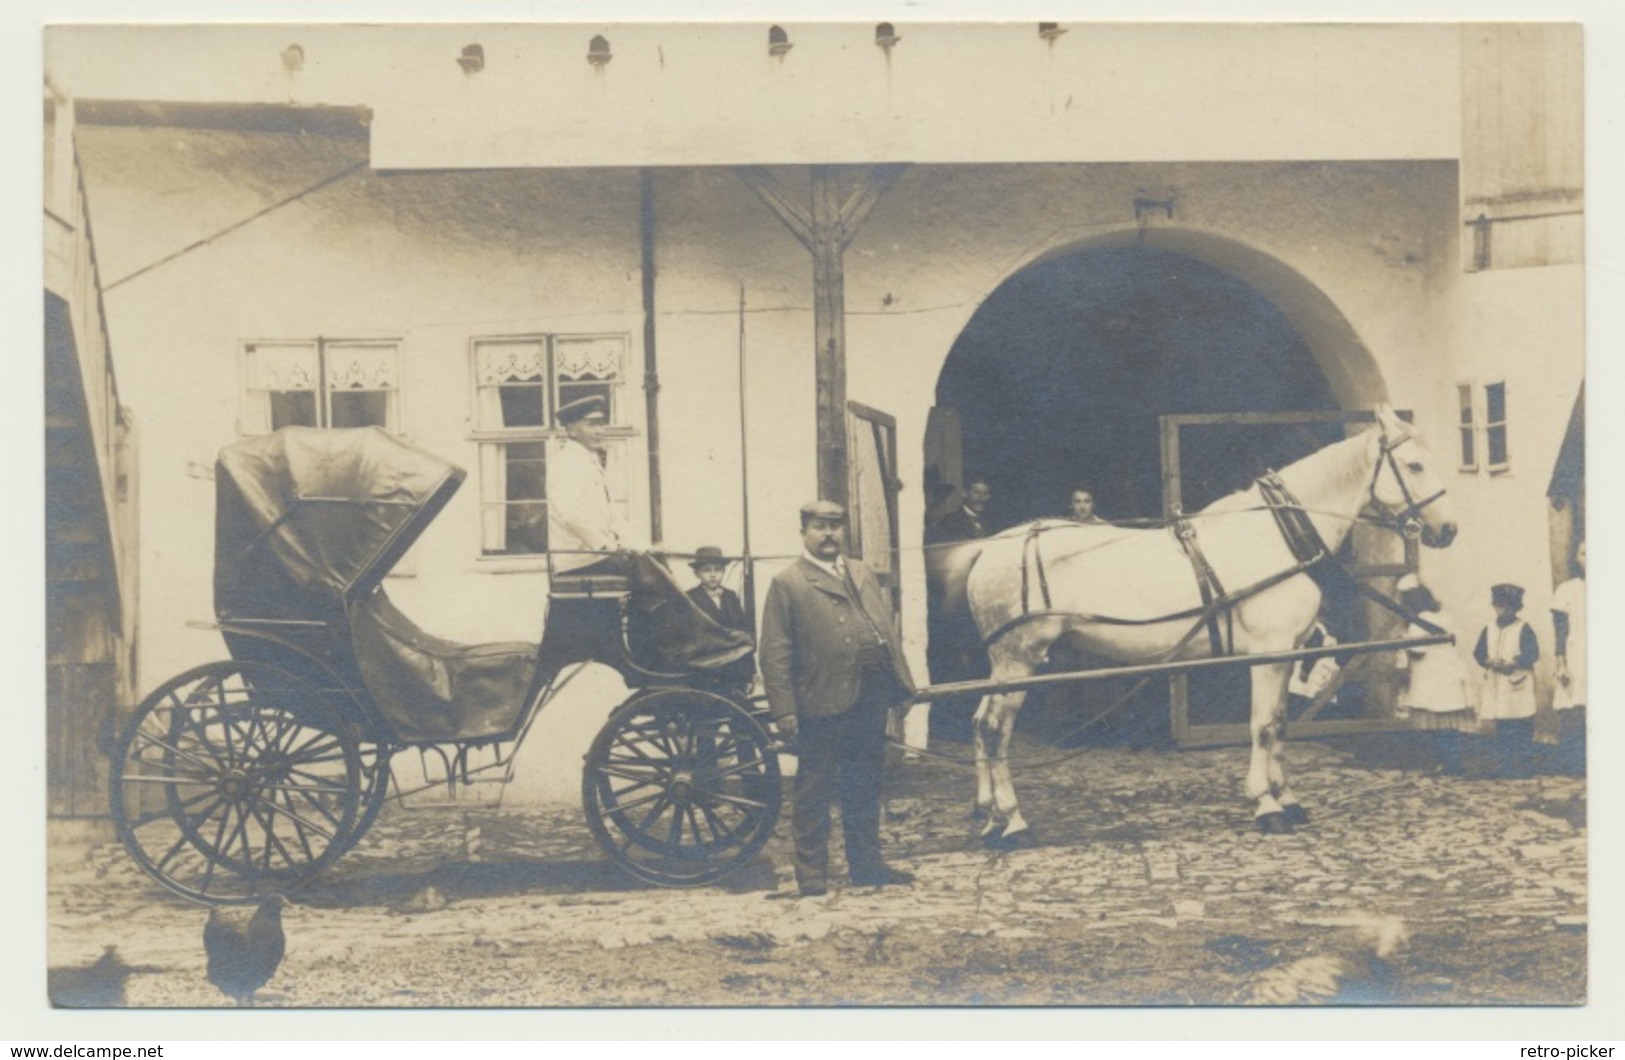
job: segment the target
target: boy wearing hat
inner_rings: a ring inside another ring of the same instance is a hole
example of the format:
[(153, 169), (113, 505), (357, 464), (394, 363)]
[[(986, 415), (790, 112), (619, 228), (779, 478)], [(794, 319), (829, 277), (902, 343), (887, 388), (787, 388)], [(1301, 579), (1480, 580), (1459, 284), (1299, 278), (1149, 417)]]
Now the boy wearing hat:
[(827, 894), (832, 802), (838, 795), (850, 881), (857, 886), (883, 886), (913, 883), (912, 874), (886, 866), (881, 855), (879, 824), (887, 715), (912, 689), (912, 678), (901, 651), (886, 592), (867, 565), (843, 555), (846, 512), (840, 504), (821, 500), (802, 507), (803, 555), (775, 576), (765, 600), (760, 651), (760, 669), (770, 708), (779, 730), (796, 743), (798, 758), (792, 804), (795, 875), (802, 896)]
[(728, 563), (718, 546), (702, 546), (696, 552), (690, 566), (701, 583), (688, 591), (688, 595), (712, 620), (727, 628), (748, 631), (749, 627), (739, 596), (732, 590), (722, 584)]
[(1523, 605), (1524, 589), (1512, 583), (1500, 583), (1491, 587), (1491, 600), (1496, 618), (1483, 629), (1474, 648), (1474, 660), (1485, 670), (1478, 716), (1494, 723), (1503, 777), (1527, 777), (1530, 773), (1531, 742), (1536, 705), (1533, 669), (1539, 657), (1538, 641), (1529, 624), (1518, 617)]
[(553, 573), (579, 575), (603, 574), (624, 577), (630, 580), (634, 601), (651, 626), (661, 667), (716, 670), (748, 657), (753, 647), (749, 633), (720, 626), (686, 595), (667, 569), (645, 551), (630, 551), (613, 508), (603, 464), (608, 405), (602, 396), (587, 396), (558, 407), (555, 416), (567, 433), (550, 458), (547, 469), (549, 545)]
[[(701, 546), (689, 564), (701, 583), (689, 590), (687, 595), (706, 616), (724, 628), (750, 633), (750, 625), (738, 594), (722, 584), (727, 568), (727, 561), (720, 548), (713, 546)], [(754, 679), (755, 665), (753, 656), (748, 655), (727, 666), (726, 671), (730, 683), (748, 691)]]

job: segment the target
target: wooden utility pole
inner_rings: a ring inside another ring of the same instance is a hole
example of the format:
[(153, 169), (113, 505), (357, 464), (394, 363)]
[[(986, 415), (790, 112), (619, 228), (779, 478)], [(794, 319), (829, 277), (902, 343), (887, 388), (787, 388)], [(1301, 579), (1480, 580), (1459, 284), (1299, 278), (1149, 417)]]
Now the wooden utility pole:
[(843, 254), (882, 195), (898, 180), (906, 166), (899, 164), (871, 166), (857, 179), (856, 187), (842, 202), (839, 186), (843, 166), (819, 165), (810, 167), (811, 201), (805, 206), (792, 200), (772, 172), (762, 167), (740, 167), (735, 171), (813, 257), (814, 333), (818, 477), (819, 497), (846, 505), (848, 476), (845, 418), (846, 393), (844, 281)]

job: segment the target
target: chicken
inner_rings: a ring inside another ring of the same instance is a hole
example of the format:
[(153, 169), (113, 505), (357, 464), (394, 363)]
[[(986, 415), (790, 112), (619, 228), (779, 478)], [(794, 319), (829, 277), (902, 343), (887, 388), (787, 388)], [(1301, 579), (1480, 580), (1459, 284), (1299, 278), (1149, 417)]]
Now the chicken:
[(1342, 929), (1327, 940), (1331, 949), (1263, 970), (1247, 987), (1243, 1003), (1265, 1005), (1362, 1004), (1393, 1004), (1394, 968), (1388, 961), (1398, 953), (1410, 936), (1407, 926), (1399, 918), (1357, 914), (1308, 922), (1320, 926)]
[(124, 990), (126, 981), (134, 974), (158, 970), (142, 966), (138, 967), (126, 965), (114, 946), (107, 946), (101, 956), (89, 966), (49, 968), (47, 972), (48, 995), (53, 1006), (71, 1008), (96, 1008), (119, 1007), (125, 1005)]
[(274, 895), (261, 900), (251, 913), (241, 907), (215, 907), (210, 913), (204, 929), (204, 946), (207, 957), (207, 974), (210, 981), (240, 1006), (252, 1006), (254, 993), (273, 976), (285, 954), (285, 939), (281, 919), (285, 898)]

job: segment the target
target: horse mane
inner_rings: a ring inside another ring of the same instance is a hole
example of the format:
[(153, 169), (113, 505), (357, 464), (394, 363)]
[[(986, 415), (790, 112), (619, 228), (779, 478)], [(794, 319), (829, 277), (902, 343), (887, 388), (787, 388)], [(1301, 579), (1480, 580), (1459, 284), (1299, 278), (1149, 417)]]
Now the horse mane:
[[(1289, 486), (1296, 489), (1312, 472), (1318, 484), (1336, 491), (1363, 486), (1371, 470), (1370, 455), (1371, 431), (1367, 430), (1325, 446), (1281, 468), (1279, 473)], [(1256, 484), (1250, 485), (1222, 498), (1202, 510), (1203, 513), (1215, 513), (1257, 506)]]

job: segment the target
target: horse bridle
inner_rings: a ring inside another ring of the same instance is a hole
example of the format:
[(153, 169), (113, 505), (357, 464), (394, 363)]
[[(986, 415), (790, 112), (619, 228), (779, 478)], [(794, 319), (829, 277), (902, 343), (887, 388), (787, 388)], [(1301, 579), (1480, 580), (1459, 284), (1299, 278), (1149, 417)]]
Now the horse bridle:
[[(1424, 508), (1445, 496), (1446, 490), (1442, 487), (1432, 494), (1419, 501), (1415, 498), (1398, 466), (1394, 453), (1403, 446), (1415, 440), (1408, 431), (1398, 439), (1390, 442), (1385, 432), (1381, 439), (1381, 456), (1375, 467), (1368, 491), (1372, 504), (1381, 514), (1380, 523), (1398, 531), (1408, 538), (1419, 538), (1423, 528), (1421, 513)], [(1397, 513), (1388, 513), (1386, 505), (1376, 496), (1377, 482), (1384, 464), (1390, 469), (1406, 506)]]

